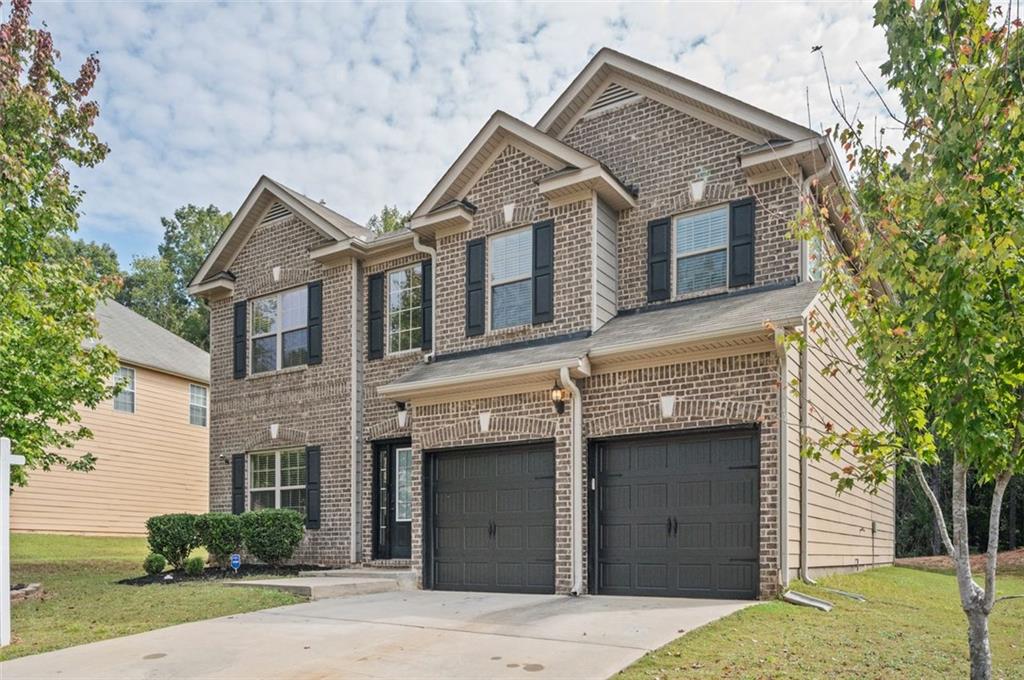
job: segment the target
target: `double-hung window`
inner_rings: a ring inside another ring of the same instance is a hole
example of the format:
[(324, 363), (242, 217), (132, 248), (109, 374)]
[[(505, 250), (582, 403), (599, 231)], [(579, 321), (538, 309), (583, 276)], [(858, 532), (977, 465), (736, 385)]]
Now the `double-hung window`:
[(411, 266), (389, 272), (388, 277), (388, 300), (387, 323), (388, 353), (396, 353), (419, 349), (422, 344), (423, 321), (422, 296), (422, 266), (418, 263)]
[(251, 347), (251, 374), (259, 373), (306, 364), (308, 359), (308, 290), (304, 287), (253, 300), (250, 329)]
[(305, 515), (306, 511), (306, 451), (300, 448), (250, 454), (250, 510), (273, 508), (293, 509)]
[(123, 366), (118, 368), (115, 378), (115, 384), (120, 386), (120, 391), (113, 397), (113, 406), (114, 410), (130, 413), (135, 413), (135, 369)]
[(207, 423), (208, 395), (208, 390), (205, 386), (189, 384), (189, 424), (205, 427)]
[(729, 223), (729, 206), (721, 206), (712, 209), (681, 215), (674, 219), (675, 253), (675, 293), (681, 295), (727, 286)]
[(495, 330), (530, 324), (532, 320), (532, 278), (533, 235), (529, 228), (496, 235), (490, 238), (489, 249), (490, 258), (489, 275), (491, 320), (491, 329)]

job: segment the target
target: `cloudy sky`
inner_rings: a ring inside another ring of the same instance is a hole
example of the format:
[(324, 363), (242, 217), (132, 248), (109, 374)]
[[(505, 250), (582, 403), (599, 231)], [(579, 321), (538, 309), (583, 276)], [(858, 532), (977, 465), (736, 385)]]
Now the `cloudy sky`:
[(649, 3), (479, 4), (219, 3), (37, 2), (34, 23), (47, 22), (70, 74), (90, 51), (99, 51), (102, 69), (95, 94), (102, 108), (97, 130), (113, 151), (99, 168), (75, 175), (87, 192), (80, 234), (116, 246), (125, 267), (134, 255), (152, 253), (162, 234), (159, 218), (189, 202), (235, 211), (259, 176), (265, 173), (361, 223), (384, 204), (415, 207), (493, 111), (500, 108), (533, 124), (599, 48), (607, 45), (802, 123), (808, 118), (805, 88), (809, 88), (811, 122), (816, 129), (833, 122), (820, 61), (810, 47), (823, 44), (835, 88), (841, 87), (848, 106), (870, 119), (879, 108), (855, 67), (858, 59), (873, 76), (884, 59), (884, 37), (872, 26), (870, 2)]

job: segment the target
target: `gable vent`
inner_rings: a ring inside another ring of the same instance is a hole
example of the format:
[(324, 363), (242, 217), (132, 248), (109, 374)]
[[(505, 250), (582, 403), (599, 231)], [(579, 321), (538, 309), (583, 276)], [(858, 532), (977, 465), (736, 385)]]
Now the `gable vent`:
[(615, 83), (611, 83), (594, 102), (587, 112), (587, 115), (640, 96), (637, 93), (621, 85)]
[(267, 211), (260, 223), (266, 223), (290, 216), (292, 214), (289, 209), (279, 202), (275, 202)]

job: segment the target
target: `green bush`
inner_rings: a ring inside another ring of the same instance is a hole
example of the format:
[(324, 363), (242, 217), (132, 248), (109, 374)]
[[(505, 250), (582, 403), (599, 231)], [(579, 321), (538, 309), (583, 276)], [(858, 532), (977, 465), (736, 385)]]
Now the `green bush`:
[(191, 514), (179, 513), (151, 517), (146, 523), (149, 547), (154, 552), (163, 555), (174, 568), (178, 569), (182, 568), (191, 551), (199, 545), (195, 524), (196, 516)]
[(290, 559), (304, 534), (304, 523), (302, 515), (294, 510), (284, 509), (267, 509), (242, 514), (243, 538), (245, 549), (258, 559), (272, 565), (279, 565)]
[(167, 562), (163, 555), (156, 553), (151, 553), (144, 559), (143, 566), (145, 572), (150, 575), (155, 575), (163, 572), (166, 566)]
[(243, 544), (241, 515), (226, 513), (211, 512), (197, 517), (195, 521), (195, 527), (200, 545), (205, 547), (214, 563), (223, 568), (227, 567), (231, 554), (239, 551)]
[(202, 557), (196, 556), (187, 559), (185, 563), (184, 568), (186, 574), (193, 577), (202, 575), (205, 568), (205, 562)]

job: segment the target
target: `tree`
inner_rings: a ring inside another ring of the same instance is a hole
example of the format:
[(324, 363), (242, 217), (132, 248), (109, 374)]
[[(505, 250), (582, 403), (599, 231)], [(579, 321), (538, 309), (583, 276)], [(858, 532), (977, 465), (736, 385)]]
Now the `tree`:
[[(804, 441), (805, 456), (852, 454), (856, 461), (835, 477), (840, 491), (859, 483), (874, 489), (897, 473), (913, 473), (938, 520), (943, 547), (955, 563), (961, 603), (967, 617), (972, 679), (992, 677), (987, 617), (1001, 598), (996, 597), (996, 565), (1003, 494), (1014, 475), (1024, 472), (1024, 182), (1024, 117), (1024, 42), (1021, 22), (984, 0), (909, 3), (904, 0), (878, 0), (874, 20), (885, 29), (889, 59), (881, 68), (890, 90), (898, 93), (904, 114), (889, 113), (906, 145), (901, 152), (865, 133), (865, 125), (834, 103), (843, 122), (831, 133), (857, 177), (853, 190), (817, 188), (817, 200), (803, 211), (795, 230), (800, 237), (821, 239), (827, 246), (822, 287), (827, 303), (847, 317), (852, 328), (849, 344), (861, 362), (854, 367), (835, 356), (825, 375), (857, 370), (882, 415), (886, 431), (825, 429), (816, 441)], [(992, 485), (985, 550), (984, 586), (974, 582), (970, 561), (969, 474), (979, 483)], [(940, 449), (952, 457), (950, 499), (952, 534), (947, 530), (943, 510), (930, 485), (926, 468), (938, 464)], [(829, 237), (831, 224), (841, 236), (839, 244)]]
[(395, 206), (389, 206), (385, 205), (378, 214), (371, 216), (367, 223), (367, 227), (379, 234), (397, 231), (405, 227), (411, 217), (411, 212), (402, 212)]
[(113, 294), (118, 282), (111, 276), (97, 276), (83, 258), (58, 258), (67, 238), (77, 229), (77, 211), (84, 194), (70, 183), (67, 166), (92, 167), (102, 161), (108, 151), (92, 130), (99, 106), (88, 98), (100, 67), (95, 54), (87, 58), (74, 82), (66, 80), (57, 68), (51, 33), (29, 27), (30, 0), (14, 0), (7, 21), (0, 24), (0, 270), (0, 418), (0, 432), (12, 439), (15, 450), (26, 458), (26, 465), (15, 469), (12, 478), (17, 485), (27, 483), (26, 469), (65, 465), (73, 469), (89, 469), (95, 460), (88, 454), (72, 460), (60, 452), (91, 433), (80, 425), (77, 405), (94, 406), (113, 394), (110, 379), (117, 367), (116, 355), (104, 346), (86, 349), (89, 340), (99, 335), (94, 313), (97, 302)]
[(131, 271), (126, 279), (122, 299), (123, 303), (131, 309), (168, 330), (183, 337), (186, 318), (182, 311), (180, 301), (177, 295), (175, 277), (168, 264), (164, 259), (156, 256), (134, 258)]
[(92, 272), (96, 280), (107, 278), (113, 281), (123, 277), (116, 251), (108, 244), (62, 236), (55, 239), (55, 260), (63, 260), (80, 259), (85, 261), (88, 270)]

